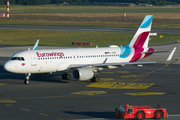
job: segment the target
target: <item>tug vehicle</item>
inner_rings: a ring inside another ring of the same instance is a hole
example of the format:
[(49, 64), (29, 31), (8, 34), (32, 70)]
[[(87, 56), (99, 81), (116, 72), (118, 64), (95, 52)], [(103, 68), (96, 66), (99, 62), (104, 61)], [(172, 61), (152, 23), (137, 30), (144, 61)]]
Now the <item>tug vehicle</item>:
[(133, 119), (142, 120), (144, 118), (154, 118), (159, 119), (164, 117), (168, 117), (168, 113), (165, 108), (161, 108), (159, 104), (157, 108), (153, 108), (150, 106), (137, 106), (125, 104), (126, 105), (120, 105), (116, 107), (118, 108), (115, 108), (116, 113), (116, 117), (118, 118), (129, 119)]

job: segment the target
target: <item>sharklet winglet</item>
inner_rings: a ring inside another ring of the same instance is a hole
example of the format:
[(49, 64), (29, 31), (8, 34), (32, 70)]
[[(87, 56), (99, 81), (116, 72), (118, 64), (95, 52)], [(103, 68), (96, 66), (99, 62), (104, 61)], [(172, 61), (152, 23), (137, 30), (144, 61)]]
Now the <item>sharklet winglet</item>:
[(40, 39), (38, 39), (35, 44), (33, 48), (33, 50), (36, 50), (38, 46), (39, 40)]
[(166, 61), (170, 61), (173, 56), (176, 49), (176, 46), (172, 51), (168, 57)]

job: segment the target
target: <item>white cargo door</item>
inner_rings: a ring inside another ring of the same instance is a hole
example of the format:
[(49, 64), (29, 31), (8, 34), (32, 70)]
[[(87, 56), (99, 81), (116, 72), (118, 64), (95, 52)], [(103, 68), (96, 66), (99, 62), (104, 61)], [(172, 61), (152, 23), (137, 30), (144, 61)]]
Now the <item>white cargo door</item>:
[(31, 66), (36, 66), (37, 64), (37, 56), (36, 58), (35, 54), (32, 53), (30, 54), (31, 58)]

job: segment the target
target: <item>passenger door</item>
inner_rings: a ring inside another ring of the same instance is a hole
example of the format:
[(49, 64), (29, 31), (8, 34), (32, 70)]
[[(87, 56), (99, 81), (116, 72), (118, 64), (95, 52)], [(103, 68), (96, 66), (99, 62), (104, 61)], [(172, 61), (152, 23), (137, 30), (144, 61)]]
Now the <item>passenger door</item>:
[(30, 53), (31, 59), (31, 66), (36, 66), (37, 64), (37, 58), (35, 54), (34, 53)]

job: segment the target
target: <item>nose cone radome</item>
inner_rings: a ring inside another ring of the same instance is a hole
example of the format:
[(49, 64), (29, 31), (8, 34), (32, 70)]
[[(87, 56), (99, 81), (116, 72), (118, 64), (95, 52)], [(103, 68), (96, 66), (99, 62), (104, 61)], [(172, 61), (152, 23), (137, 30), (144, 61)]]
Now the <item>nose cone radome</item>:
[(9, 72), (13, 72), (12, 69), (12, 65), (7, 62), (4, 64), (4, 69)]

